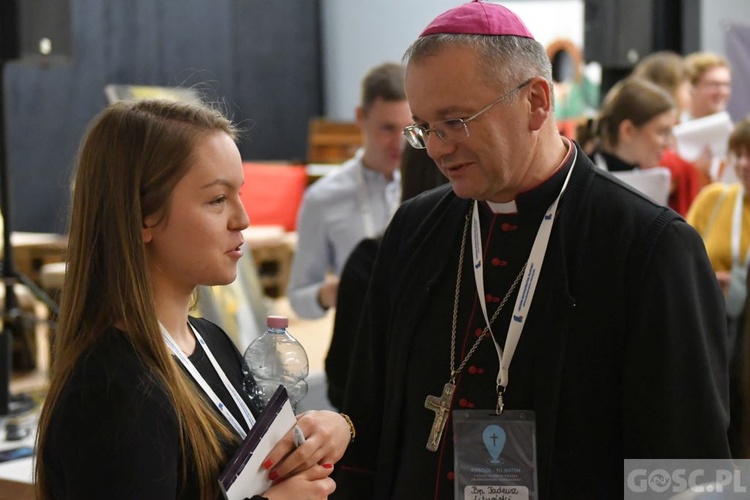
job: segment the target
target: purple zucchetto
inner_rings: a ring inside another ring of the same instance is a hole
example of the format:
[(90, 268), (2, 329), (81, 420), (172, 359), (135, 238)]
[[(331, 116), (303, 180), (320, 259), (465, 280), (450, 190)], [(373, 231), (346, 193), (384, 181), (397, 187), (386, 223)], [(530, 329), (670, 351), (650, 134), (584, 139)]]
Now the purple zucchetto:
[(489, 35), (510, 35), (534, 39), (533, 36), (520, 18), (513, 12), (498, 4), (474, 0), (470, 2), (442, 13), (431, 22), (420, 35), (420, 38), (432, 34), (466, 34)]

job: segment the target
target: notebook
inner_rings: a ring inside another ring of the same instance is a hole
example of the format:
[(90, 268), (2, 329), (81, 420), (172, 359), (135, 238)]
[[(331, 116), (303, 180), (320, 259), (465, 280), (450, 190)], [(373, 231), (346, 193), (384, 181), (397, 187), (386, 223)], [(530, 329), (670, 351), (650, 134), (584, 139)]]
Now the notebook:
[(220, 487), (226, 500), (243, 500), (254, 495), (260, 495), (272, 486), (272, 482), (269, 478), (269, 472), (262, 467), (262, 463), (273, 448), (296, 424), (296, 418), (284, 386), (280, 385), (269, 401), (265, 409), (221, 474), (219, 478)]

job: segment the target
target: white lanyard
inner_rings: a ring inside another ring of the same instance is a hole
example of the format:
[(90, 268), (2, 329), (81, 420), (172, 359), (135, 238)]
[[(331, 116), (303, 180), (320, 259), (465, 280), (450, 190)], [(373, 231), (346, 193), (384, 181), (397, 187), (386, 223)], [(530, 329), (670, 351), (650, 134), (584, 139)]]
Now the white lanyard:
[[(365, 167), (361, 159), (361, 154), (358, 154), (357, 161), (357, 174), (356, 178), (357, 190), (357, 197), (360, 208), (364, 231), (365, 238), (374, 238), (377, 234), (375, 227), (374, 217), (372, 205), (364, 175), (364, 171)], [(389, 199), (388, 192), (388, 187), (387, 185), (385, 194), (387, 207), (387, 213), (388, 221), (392, 217), (398, 207), (399, 199)], [(398, 173), (394, 172), (394, 177), (391, 182), (399, 183)]]
[(507, 334), (504, 353), (492, 332), (485, 301), (484, 286), (482, 246), (481, 241), (481, 229), (479, 219), (478, 203), (475, 199), (472, 218), (472, 240), (473, 264), (475, 281), (478, 297), (489, 332), (495, 346), (500, 367), (498, 372), (497, 381), (498, 390), (505, 390), (508, 385), (509, 368), (523, 329), (542, 267), (553, 225), (555, 221), (555, 215), (559, 201), (566, 188), (575, 164), (577, 153), (576, 147), (571, 144), (573, 151), (573, 159), (561, 190), (554, 202), (549, 207), (541, 223), (530, 254), (522, 280), (522, 285), (518, 293)]
[[(246, 432), (228, 409), (219, 398), (187, 356), (182, 351), (177, 345), (169, 333), (163, 325), (159, 323), (160, 329), (163, 337), (167, 345), (175, 356), (177, 357), (193, 378), (236, 431), (243, 440), (246, 436)], [(240, 396), (234, 387), (229, 381), (202, 337), (192, 325), (189, 325), (195, 336), (198, 343), (204, 351), (238, 408), (242, 414), (249, 430), (255, 423), (255, 419), (249, 409)]]
[(364, 230), (364, 234), (366, 238), (372, 238), (375, 236), (374, 221), (374, 216), (372, 212), (372, 208), (364, 177), (364, 167), (361, 162), (357, 166), (357, 175), (356, 179), (357, 183), (357, 196), (360, 207), (361, 214)]
[(750, 248), (748, 248), (744, 261), (740, 262), (740, 242), (742, 230), (742, 218), (744, 199), (744, 188), (740, 187), (735, 203), (733, 216), (732, 231), (732, 266), (741, 264), (746, 267), (750, 259)]

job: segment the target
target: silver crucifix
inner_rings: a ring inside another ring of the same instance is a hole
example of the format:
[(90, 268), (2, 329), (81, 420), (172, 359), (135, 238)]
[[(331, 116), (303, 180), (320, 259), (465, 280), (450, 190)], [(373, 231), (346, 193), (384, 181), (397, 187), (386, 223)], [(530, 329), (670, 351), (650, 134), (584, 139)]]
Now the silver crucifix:
[(455, 389), (455, 384), (449, 382), (444, 385), (441, 397), (427, 395), (425, 402), (425, 407), (430, 410), (436, 412), (426, 447), (430, 451), (437, 451), (442, 435), (448, 419), (453, 393)]

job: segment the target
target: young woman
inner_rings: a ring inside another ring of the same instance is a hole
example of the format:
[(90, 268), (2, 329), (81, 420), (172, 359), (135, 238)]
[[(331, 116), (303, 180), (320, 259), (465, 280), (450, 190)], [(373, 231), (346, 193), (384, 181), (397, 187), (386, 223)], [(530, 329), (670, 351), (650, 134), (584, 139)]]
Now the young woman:
[[(682, 117), (691, 107), (693, 87), (690, 80), (691, 72), (683, 56), (677, 53), (669, 51), (658, 51), (645, 57), (634, 67), (632, 75), (648, 80), (667, 90), (673, 98), (678, 109), (678, 117)], [(676, 152), (676, 145), (672, 144), (663, 154), (659, 164), (669, 169), (671, 173), (672, 187), (669, 198), (669, 206), (684, 217), (701, 188), (711, 181), (710, 175), (711, 157), (710, 151), (706, 150), (701, 156), (689, 162)]]
[(671, 183), (672, 177), (669, 170), (659, 166), (662, 155), (669, 146), (672, 138), (672, 129), (677, 121), (677, 110), (674, 100), (666, 90), (649, 81), (635, 77), (630, 77), (615, 84), (606, 95), (599, 113), (598, 122), (599, 147), (591, 156), (596, 165), (612, 173), (661, 204), (667, 205), (672, 187)]
[(641, 78), (631, 77), (615, 84), (604, 99), (598, 118), (598, 129), (600, 141), (600, 149), (594, 155), (595, 163), (610, 171), (624, 171), (657, 167), (663, 152), (670, 144), (672, 129), (677, 121), (677, 109), (673, 98), (664, 90), (655, 84)]
[[(242, 230), (249, 225), (239, 195), (244, 176), (234, 126), (219, 113), (201, 106), (160, 100), (115, 103), (94, 120), (81, 147), (74, 184), (67, 271), (54, 347), (51, 384), (41, 417), (37, 448), (37, 496), (41, 499), (85, 498), (132, 499), (211, 499), (220, 497), (217, 481), (222, 469), (258, 415), (258, 406), (243, 393), (242, 357), (224, 332), (209, 321), (188, 317), (195, 286), (227, 284), (235, 279), (237, 262), (242, 256)], [(344, 452), (354, 432), (345, 417), (333, 412), (308, 412), (298, 417), (298, 425), (308, 439), (295, 451), (291, 433), (276, 446), (264, 463), (274, 484), (264, 495), (269, 499), (325, 498), (336, 488), (329, 472)]]

